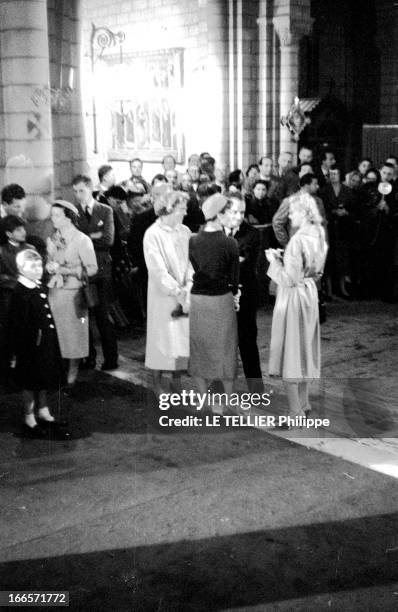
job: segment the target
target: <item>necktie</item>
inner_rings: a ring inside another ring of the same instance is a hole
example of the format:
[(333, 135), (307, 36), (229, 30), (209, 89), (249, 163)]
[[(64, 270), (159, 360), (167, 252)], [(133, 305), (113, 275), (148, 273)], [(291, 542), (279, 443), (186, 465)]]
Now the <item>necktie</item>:
[(91, 215), (90, 211), (88, 207), (86, 207), (85, 212), (85, 214), (87, 221), (90, 221), (91, 217)]

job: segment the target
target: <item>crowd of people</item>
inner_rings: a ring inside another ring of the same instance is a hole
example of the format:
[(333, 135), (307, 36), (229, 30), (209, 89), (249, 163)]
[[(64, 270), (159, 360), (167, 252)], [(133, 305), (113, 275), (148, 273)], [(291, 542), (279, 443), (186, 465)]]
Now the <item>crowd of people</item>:
[[(225, 392), (231, 391), (236, 374), (238, 347), (249, 391), (261, 393), (264, 388), (257, 342), (256, 316), (262, 286), (277, 296), (272, 330), (270, 372), (292, 383), (288, 390), (290, 414), (303, 414), (309, 411), (307, 380), (319, 376), (320, 361), (318, 296), (321, 289), (327, 298), (397, 300), (398, 283), (398, 158), (392, 155), (376, 169), (370, 159), (362, 159), (345, 177), (332, 151), (324, 150), (316, 164), (311, 148), (301, 147), (296, 167), (291, 153), (281, 153), (276, 164), (266, 155), (243, 172), (238, 168), (225, 177), (210, 154), (191, 155), (185, 172), (180, 173), (171, 154), (162, 159), (163, 171), (155, 175), (150, 183), (143, 177), (143, 162), (137, 158), (130, 162), (131, 176), (117, 185), (111, 165), (100, 166), (96, 188), (85, 174), (76, 176), (72, 181), (75, 203), (60, 199), (52, 202), (50, 235), (46, 235), (24, 217), (26, 195), (22, 185), (6, 185), (1, 192), (0, 249), (0, 380), (5, 385), (12, 377), (24, 392), (25, 434), (36, 437), (57, 426), (47, 404), (46, 391), (61, 385), (74, 386), (80, 368), (96, 368), (96, 353), (92, 327), (96, 324), (103, 352), (102, 371), (118, 368), (117, 327), (147, 324), (146, 366), (153, 372), (154, 389), (159, 394), (164, 388), (163, 371), (173, 372), (173, 388), (180, 389), (180, 373), (187, 369), (203, 393), (215, 379), (222, 381)], [(295, 311), (299, 302), (308, 306), (305, 316), (298, 320)]]

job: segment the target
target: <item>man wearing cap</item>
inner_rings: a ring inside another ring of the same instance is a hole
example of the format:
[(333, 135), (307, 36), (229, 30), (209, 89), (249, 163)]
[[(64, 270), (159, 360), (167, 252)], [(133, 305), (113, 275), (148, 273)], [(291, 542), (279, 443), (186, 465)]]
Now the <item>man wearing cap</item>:
[[(79, 213), (78, 228), (92, 239), (98, 263), (98, 273), (91, 282), (95, 283), (98, 291), (98, 305), (92, 308), (100, 336), (104, 360), (101, 370), (115, 370), (118, 366), (118, 353), (115, 329), (109, 315), (109, 306), (113, 299), (112, 280), (112, 261), (110, 250), (114, 242), (114, 221), (112, 209), (108, 206), (95, 201), (92, 196), (92, 183), (89, 177), (82, 175), (77, 175), (73, 180), (72, 184)], [(90, 354), (88, 362), (88, 367), (95, 367), (96, 353), (93, 340), (90, 335)]]

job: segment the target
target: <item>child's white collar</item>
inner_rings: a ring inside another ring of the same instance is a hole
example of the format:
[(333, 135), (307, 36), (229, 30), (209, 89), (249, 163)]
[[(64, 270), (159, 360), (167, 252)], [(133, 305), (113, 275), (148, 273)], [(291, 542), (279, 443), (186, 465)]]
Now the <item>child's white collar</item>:
[(18, 282), (19, 282), (26, 287), (31, 289), (37, 287), (38, 285), (39, 284), (21, 275), (19, 275), (18, 278)]

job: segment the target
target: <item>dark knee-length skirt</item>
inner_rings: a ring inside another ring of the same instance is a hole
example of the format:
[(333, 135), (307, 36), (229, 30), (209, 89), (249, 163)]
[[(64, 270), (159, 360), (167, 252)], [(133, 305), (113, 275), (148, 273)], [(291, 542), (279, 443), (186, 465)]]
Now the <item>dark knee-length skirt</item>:
[(235, 378), (237, 373), (237, 350), (238, 344), (237, 321), (232, 292), (221, 296), (211, 296), (191, 294), (190, 321), (190, 346), (189, 371), (190, 375), (213, 380), (231, 380)]

